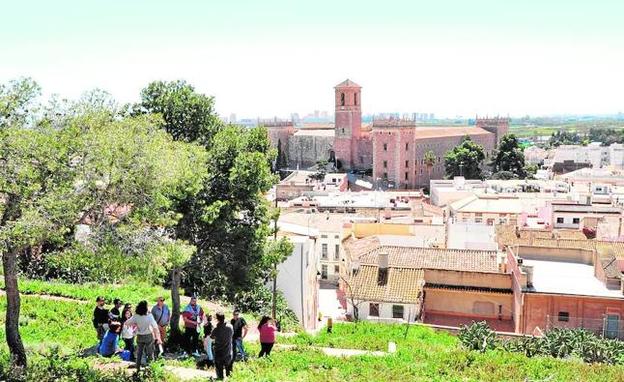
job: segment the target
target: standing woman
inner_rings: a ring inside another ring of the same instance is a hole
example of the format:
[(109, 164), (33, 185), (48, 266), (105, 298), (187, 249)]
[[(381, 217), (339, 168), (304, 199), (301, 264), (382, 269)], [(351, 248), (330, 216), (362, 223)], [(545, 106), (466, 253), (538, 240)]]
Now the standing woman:
[(124, 326), (136, 325), (137, 331), (137, 343), (136, 366), (137, 371), (139, 371), (141, 364), (144, 351), (146, 355), (146, 362), (148, 363), (155, 359), (154, 354), (154, 340), (158, 345), (162, 344), (158, 327), (152, 315), (149, 313), (148, 308), (147, 301), (143, 300), (137, 306), (134, 315), (124, 322)]
[[(128, 350), (130, 353), (130, 360), (135, 362), (135, 347), (134, 342), (137, 329), (136, 324), (130, 325), (124, 325), (122, 332), (122, 338), (125, 344), (125, 350)], [(122, 319), (124, 323), (132, 317), (131, 309), (125, 309), (122, 313)]]
[(267, 316), (263, 316), (261, 320), (258, 325), (260, 344), (261, 342), (261, 350), (258, 357), (269, 356), (275, 342), (277, 327), (273, 324), (273, 320)]

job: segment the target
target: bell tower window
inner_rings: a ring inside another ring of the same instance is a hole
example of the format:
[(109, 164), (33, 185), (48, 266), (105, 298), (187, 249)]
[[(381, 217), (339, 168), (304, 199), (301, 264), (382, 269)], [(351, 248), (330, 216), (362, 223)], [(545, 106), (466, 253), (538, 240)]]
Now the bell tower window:
[(341, 93), (341, 106), (345, 106), (345, 94), (343, 93)]
[(354, 105), (357, 106), (358, 102), (357, 96), (359, 95), (356, 93), (354, 93)]

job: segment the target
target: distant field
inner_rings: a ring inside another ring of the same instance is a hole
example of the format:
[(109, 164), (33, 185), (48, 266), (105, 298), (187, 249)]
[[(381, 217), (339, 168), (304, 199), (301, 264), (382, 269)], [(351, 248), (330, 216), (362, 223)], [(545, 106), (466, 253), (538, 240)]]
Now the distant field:
[(562, 130), (581, 133), (579, 134), (584, 134), (588, 132), (590, 128), (601, 128), (624, 129), (624, 121), (609, 120), (607, 121), (580, 122), (567, 124), (529, 127), (528, 126), (512, 125), (510, 127), (510, 132), (519, 137), (527, 137), (551, 135), (557, 131)]

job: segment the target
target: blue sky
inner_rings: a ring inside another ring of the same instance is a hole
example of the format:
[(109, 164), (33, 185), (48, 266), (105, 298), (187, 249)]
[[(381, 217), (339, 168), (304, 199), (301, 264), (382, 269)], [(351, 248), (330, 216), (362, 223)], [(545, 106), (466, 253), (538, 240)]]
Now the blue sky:
[(306, 113), (315, 109), (332, 110), (333, 86), (347, 77), (363, 85), (363, 111), (433, 112), (445, 116), (484, 114), (537, 115), (567, 113), (608, 113), (624, 111), (624, 1), (495, 0), (381, 1), (324, 0), (308, 1), (211, 1), (79, 0), (35, 1), (23, 0), (4, 3), (0, 35), (0, 82), (20, 76), (30, 76), (41, 83), (46, 92), (73, 98), (96, 86), (110, 92), (121, 101), (135, 101), (142, 86), (155, 79), (186, 79), (201, 91), (216, 97), (218, 111), (226, 116), (235, 111), (240, 116), (285, 116), (292, 112)]

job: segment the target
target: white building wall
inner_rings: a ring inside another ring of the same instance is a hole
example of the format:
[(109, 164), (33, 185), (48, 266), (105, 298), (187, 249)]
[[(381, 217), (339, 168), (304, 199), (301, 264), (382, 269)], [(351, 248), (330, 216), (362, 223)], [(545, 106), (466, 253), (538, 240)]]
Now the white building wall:
[(317, 243), (316, 258), (319, 259), (318, 269), (321, 274), (321, 279), (336, 281), (339, 279), (339, 271), (342, 258), (342, 251), (341, 232), (321, 231)]
[(318, 301), (317, 260), (315, 254), (315, 239), (303, 236), (294, 236), (289, 238), (293, 244), (293, 253), (282, 263), (278, 266), (277, 289), (284, 295), (289, 307), (295, 314), (304, 328), (313, 328), (316, 321), (316, 313)]
[[(359, 319), (363, 320), (392, 323), (395, 322), (415, 322), (418, 314), (417, 305), (413, 304), (391, 303), (385, 302), (363, 301), (356, 301), (359, 313)], [(393, 318), (393, 305), (403, 306), (403, 318)], [(369, 308), (371, 303), (379, 303), (379, 317), (375, 316), (370, 316)], [(353, 306), (351, 301), (347, 298), (347, 313), (353, 316)]]

